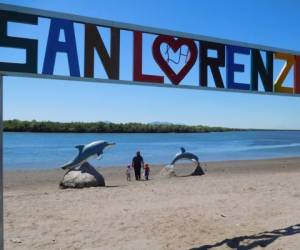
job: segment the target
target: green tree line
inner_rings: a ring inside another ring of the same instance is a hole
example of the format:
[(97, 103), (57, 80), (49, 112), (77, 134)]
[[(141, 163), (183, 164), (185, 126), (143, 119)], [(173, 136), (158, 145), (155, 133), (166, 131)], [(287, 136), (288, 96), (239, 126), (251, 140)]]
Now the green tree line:
[(212, 127), (199, 125), (191, 126), (187, 125), (171, 124), (154, 124), (150, 123), (146, 124), (142, 123), (122, 123), (100, 122), (63, 122), (41, 121), (24, 121), (13, 119), (15, 120), (8, 120), (4, 121), (4, 131), (7, 132), (63, 132), (90, 133), (170, 133), (174, 132), (175, 133), (214, 132), (236, 131), (237, 129), (226, 128), (220, 127)]

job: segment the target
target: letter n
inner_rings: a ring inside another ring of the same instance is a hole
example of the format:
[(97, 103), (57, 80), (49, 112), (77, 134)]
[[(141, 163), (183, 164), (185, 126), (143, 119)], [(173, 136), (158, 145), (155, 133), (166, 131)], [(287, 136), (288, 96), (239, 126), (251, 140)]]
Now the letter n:
[(115, 28), (111, 28), (110, 51), (110, 57), (109, 55), (100, 34), (99, 33), (96, 25), (90, 24), (85, 24), (85, 54), (84, 58), (85, 62), (85, 77), (94, 77), (94, 53), (95, 48), (102, 62), (109, 79), (119, 79), (120, 55), (120, 29)]
[(258, 91), (258, 75), (260, 75), (263, 85), (265, 91), (268, 92), (272, 92), (273, 90), (273, 52), (267, 51), (266, 52), (266, 68), (265, 66), (259, 50), (257, 49), (252, 49), (251, 58), (251, 89), (257, 91)]

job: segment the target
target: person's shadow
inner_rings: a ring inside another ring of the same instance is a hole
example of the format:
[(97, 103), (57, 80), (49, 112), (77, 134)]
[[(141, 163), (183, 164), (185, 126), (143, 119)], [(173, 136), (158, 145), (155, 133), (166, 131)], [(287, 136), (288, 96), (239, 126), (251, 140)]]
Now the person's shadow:
[(223, 241), (216, 243), (212, 245), (205, 245), (198, 247), (189, 249), (192, 250), (206, 250), (213, 249), (217, 247), (226, 246), (230, 248), (230, 249), (243, 250), (249, 250), (254, 249), (254, 248), (259, 246), (261, 247), (265, 247), (269, 245), (279, 238), (282, 237), (289, 236), (300, 233), (300, 224), (296, 224), (298, 225), (295, 225), (284, 228), (271, 231), (268, 231), (257, 234), (252, 235), (240, 236), (229, 239), (224, 239)]

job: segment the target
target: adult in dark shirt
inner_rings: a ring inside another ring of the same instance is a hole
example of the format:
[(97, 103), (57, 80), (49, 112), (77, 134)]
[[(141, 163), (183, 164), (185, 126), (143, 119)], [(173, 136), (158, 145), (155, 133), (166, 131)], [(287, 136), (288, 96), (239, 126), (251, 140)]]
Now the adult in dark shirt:
[(140, 153), (141, 152), (137, 152), (135, 157), (133, 158), (132, 163), (132, 167), (134, 168), (135, 176), (136, 180), (140, 180), (141, 178), (141, 168), (144, 167), (144, 163), (143, 158)]

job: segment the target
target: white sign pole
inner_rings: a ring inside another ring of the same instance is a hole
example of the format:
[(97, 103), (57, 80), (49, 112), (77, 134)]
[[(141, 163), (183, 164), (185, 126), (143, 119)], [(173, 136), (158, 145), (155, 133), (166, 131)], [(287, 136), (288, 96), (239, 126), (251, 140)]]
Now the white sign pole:
[(3, 77), (4, 79), (3, 75), (0, 74), (0, 191), (1, 189), (0, 196), (0, 249), (4, 249), (4, 222), (3, 203), (3, 157)]

